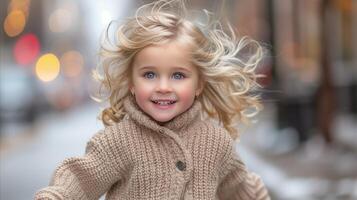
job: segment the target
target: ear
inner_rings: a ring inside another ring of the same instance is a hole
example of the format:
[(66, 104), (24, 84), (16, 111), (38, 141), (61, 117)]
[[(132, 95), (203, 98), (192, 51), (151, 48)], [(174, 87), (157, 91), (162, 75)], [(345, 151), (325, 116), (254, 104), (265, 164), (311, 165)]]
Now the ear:
[(133, 94), (134, 96), (135, 89), (133, 84), (131, 82), (129, 85), (129, 89), (132, 95)]
[(133, 96), (135, 93), (134, 87), (132, 86), (130, 86), (130, 91)]
[(196, 97), (200, 95), (202, 93), (204, 86), (204, 81), (201, 79), (199, 79), (198, 83), (198, 87), (196, 89), (195, 93)]

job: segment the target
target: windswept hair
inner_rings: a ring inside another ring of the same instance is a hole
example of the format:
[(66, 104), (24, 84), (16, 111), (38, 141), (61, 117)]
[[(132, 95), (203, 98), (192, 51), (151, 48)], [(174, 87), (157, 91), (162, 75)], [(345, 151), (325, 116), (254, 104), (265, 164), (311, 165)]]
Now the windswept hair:
[(103, 40), (100, 51), (100, 62), (97, 69), (94, 73), (94, 78), (100, 81), (102, 87), (107, 93), (105, 99), (109, 100), (110, 106), (102, 111), (101, 118), (105, 125), (109, 125), (119, 121), (124, 117), (125, 113), (123, 106), (124, 99), (131, 95), (129, 88), (131, 81), (132, 65), (133, 59), (138, 52), (149, 45), (159, 45), (174, 41), (179, 41), (191, 46), (192, 63), (198, 68), (200, 79), (204, 85), (203, 90), (198, 99), (201, 103), (203, 116), (216, 119), (228, 130), (233, 138), (237, 138), (236, 122), (248, 122), (250, 117), (256, 114), (261, 108), (259, 97), (255, 92), (258, 85), (256, 79), (260, 76), (256, 74), (255, 70), (263, 55), (262, 47), (256, 41), (246, 37), (238, 39), (230, 25), (227, 26), (228, 31), (224, 31), (220, 22), (211, 20), (211, 14), (206, 11), (201, 12), (209, 19), (205, 24), (199, 23), (188, 17), (188, 13), (183, 0), (158, 0), (153, 3), (147, 4), (139, 8), (134, 17), (128, 19), (118, 27), (114, 44), (109, 40), (109, 25)]

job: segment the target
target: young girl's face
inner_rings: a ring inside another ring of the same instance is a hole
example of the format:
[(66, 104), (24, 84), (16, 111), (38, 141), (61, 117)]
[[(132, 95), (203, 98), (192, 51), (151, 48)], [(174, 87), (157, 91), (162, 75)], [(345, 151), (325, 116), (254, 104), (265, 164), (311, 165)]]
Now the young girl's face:
[(133, 63), (132, 84), (130, 89), (135, 95), (136, 102), (143, 111), (154, 119), (159, 122), (167, 122), (190, 108), (194, 101), (195, 95), (199, 95), (202, 89), (199, 83), (199, 74), (196, 67), (190, 62), (190, 48), (177, 42), (171, 42), (166, 44), (149, 46), (140, 51), (135, 57)]

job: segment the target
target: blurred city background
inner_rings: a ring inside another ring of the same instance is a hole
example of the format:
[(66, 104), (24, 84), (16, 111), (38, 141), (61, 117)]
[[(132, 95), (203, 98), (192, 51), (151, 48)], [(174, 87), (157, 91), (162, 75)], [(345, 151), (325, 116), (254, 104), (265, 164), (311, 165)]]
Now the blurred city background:
[[(261, 175), (274, 199), (299, 200), (341, 199), (346, 200), (357, 199), (357, 0), (191, 0), (188, 7), (196, 9), (208, 9), (224, 19), (229, 19), (241, 36), (247, 35), (257, 40), (266, 47), (267, 54), (258, 70), (267, 77), (259, 80), (263, 86), (262, 95), (265, 108), (252, 125), (241, 127), (242, 137), (237, 149), (250, 169)], [(118, 0), (0, 0), (0, 17), (1, 21), (0, 44), (0, 200), (20, 200), (31, 199), (37, 190), (48, 185), (51, 176), (57, 165), (65, 158), (82, 155), (87, 141), (98, 130), (104, 127), (96, 118), (100, 111), (105, 105), (94, 101), (89, 97), (99, 88), (91, 78), (91, 72), (97, 64), (101, 33), (112, 20), (120, 20), (133, 13), (138, 6), (150, 1)]]

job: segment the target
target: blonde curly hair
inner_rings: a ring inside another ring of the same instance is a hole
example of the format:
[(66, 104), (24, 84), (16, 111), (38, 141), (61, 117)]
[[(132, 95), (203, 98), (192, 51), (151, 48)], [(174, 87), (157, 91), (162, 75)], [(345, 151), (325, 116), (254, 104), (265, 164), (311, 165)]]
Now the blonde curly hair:
[[(109, 40), (109, 25), (100, 49), (100, 61), (98, 67), (94, 72), (94, 78), (101, 82), (100, 94), (103, 88), (108, 92), (101, 99), (109, 100), (110, 106), (102, 111), (101, 118), (105, 125), (110, 125), (121, 120), (126, 113), (123, 107), (124, 99), (131, 95), (130, 90), (132, 65), (133, 59), (138, 52), (149, 45), (159, 45), (174, 41), (184, 42), (192, 48), (192, 62), (197, 67), (200, 74), (200, 79), (203, 83), (203, 91), (197, 99), (201, 103), (203, 116), (216, 119), (227, 129), (233, 138), (237, 138), (236, 123), (240, 121), (249, 122), (249, 118), (257, 113), (261, 108), (259, 97), (254, 91), (259, 86), (256, 80), (260, 76), (254, 72), (263, 55), (263, 50), (259, 43), (247, 37), (237, 38), (232, 28), (228, 24), (228, 33), (225, 32), (219, 22), (209, 20), (206, 24), (196, 23), (188, 17), (188, 13), (183, 0), (160, 0), (140, 7), (137, 11), (135, 16), (128, 19), (118, 27), (114, 44)], [(204, 10), (205, 16), (211, 17), (208, 12)]]

